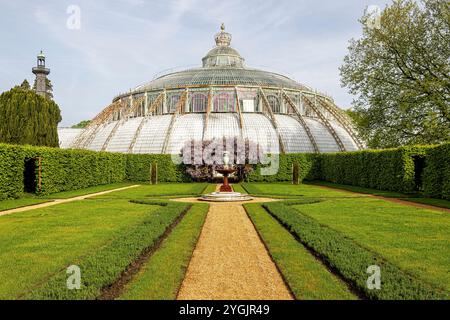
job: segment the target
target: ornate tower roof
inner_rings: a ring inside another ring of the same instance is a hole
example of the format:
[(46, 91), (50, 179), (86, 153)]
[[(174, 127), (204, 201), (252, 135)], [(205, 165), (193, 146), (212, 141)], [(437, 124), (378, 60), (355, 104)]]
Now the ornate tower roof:
[(206, 56), (202, 59), (204, 68), (219, 67), (225, 67), (244, 68), (244, 60), (237, 51), (230, 46), (232, 37), (230, 33), (225, 32), (225, 26), (222, 22), (221, 31), (215, 35), (216, 47), (209, 51)]

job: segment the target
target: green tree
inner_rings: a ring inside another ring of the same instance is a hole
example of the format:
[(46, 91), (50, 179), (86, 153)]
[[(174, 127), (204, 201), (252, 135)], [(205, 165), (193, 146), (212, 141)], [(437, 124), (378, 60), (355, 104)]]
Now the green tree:
[(72, 128), (76, 128), (74, 129), (81, 128), (85, 128), (92, 122), (89, 120), (84, 120), (80, 122), (79, 123), (72, 126), (70, 127)]
[(341, 69), (342, 84), (358, 97), (354, 102), (354, 118), (361, 134), (370, 147), (378, 148), (421, 143), (438, 143), (450, 140), (450, 50), (449, 42), (450, 36), (450, 3), (442, 0), (422, 0), (418, 3), (412, 0), (394, 0), (392, 4), (386, 7), (381, 14), (379, 26), (373, 22), (373, 15), (366, 12), (360, 21), (364, 32), (360, 39), (350, 41), (349, 52)]
[(28, 81), (25, 79), (20, 86), (22, 89), (28, 90), (30, 89), (30, 85)]
[(57, 128), (58, 123), (62, 120), (59, 107), (53, 100), (43, 97), (35, 93), (34, 90), (28, 89), (24, 80), (21, 86), (17, 86), (8, 91), (4, 92), (0, 95), (0, 142), (15, 144), (27, 144), (41, 146), (59, 147), (59, 142)]

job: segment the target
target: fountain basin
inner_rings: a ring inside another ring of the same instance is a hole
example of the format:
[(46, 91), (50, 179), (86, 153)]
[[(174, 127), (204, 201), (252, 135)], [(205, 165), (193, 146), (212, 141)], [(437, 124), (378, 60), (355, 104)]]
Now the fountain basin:
[(218, 202), (232, 202), (249, 201), (253, 199), (253, 198), (246, 194), (242, 194), (237, 192), (215, 192), (208, 194), (204, 195), (199, 199), (205, 201)]

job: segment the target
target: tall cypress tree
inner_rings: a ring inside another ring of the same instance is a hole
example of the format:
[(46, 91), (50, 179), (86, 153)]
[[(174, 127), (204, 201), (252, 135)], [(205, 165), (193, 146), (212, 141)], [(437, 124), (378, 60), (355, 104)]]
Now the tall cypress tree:
[(10, 90), (5, 92), (0, 95), (0, 142), (15, 144), (27, 144), (41, 146), (59, 147), (59, 142), (57, 128), (58, 123), (62, 120), (59, 107), (53, 100), (40, 96), (30, 89), (28, 82), (24, 81), (22, 85), (14, 87)]

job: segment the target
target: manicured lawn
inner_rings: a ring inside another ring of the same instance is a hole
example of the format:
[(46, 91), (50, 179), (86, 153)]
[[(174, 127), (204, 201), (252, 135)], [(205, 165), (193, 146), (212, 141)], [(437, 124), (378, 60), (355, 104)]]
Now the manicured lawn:
[(390, 261), (413, 274), (430, 282), (450, 290), (450, 215), (445, 212), (415, 208), (372, 198), (356, 198), (352, 199), (335, 199), (313, 204), (309, 204), (294, 206), (297, 210), (334, 229), (341, 232), (360, 244), (379, 253)]
[(358, 193), (367, 194), (385, 197), (400, 198), (404, 198), (411, 197), (414, 195), (407, 195), (402, 193), (389, 191), (385, 191), (374, 189), (355, 186), (338, 184), (329, 182), (321, 181), (314, 181), (312, 182), (307, 182), (306, 185), (311, 185), (324, 186), (337, 189), (345, 190)]
[(402, 199), (408, 201), (413, 202), (440, 207), (450, 209), (450, 201), (448, 200), (441, 199), (427, 198), (409, 198), (405, 199)]
[(235, 192), (238, 192), (243, 194), (247, 194), (247, 191), (243, 188), (241, 184), (233, 184), (232, 187)]
[(328, 187), (345, 190), (358, 193), (368, 194), (385, 197), (392, 198), (401, 198), (402, 200), (430, 205), (438, 207), (446, 208), (450, 208), (450, 202), (449, 200), (421, 197), (420, 194), (404, 194), (396, 192), (384, 191), (354, 186), (344, 185), (327, 182), (311, 182), (311, 185), (327, 186)]
[(327, 190), (323, 188), (316, 186), (302, 184), (298, 185), (293, 185), (289, 183), (243, 183), (242, 186), (249, 194), (263, 196), (276, 196), (280, 197), (289, 198), (310, 197), (319, 198), (323, 197), (325, 198), (348, 197), (364, 197), (364, 195), (356, 195), (352, 193), (339, 190)]
[(181, 284), (184, 278), (185, 273), (205, 219), (209, 206), (206, 204), (195, 204), (178, 225), (164, 241), (158, 250), (154, 253), (135, 278), (129, 283), (120, 299), (147, 300), (171, 300), (175, 299)]
[(33, 197), (28, 197), (24, 198), (14, 199), (0, 201), (0, 212), (3, 211), (12, 209), (17, 208), (24, 207), (37, 204), (48, 202), (53, 200), (45, 199), (41, 199)]
[[(86, 295), (91, 297), (98, 293), (99, 286), (121, 272), (120, 268), (130, 263), (143, 248), (152, 244), (165, 228), (187, 205), (171, 203), (171, 208), (166, 208), (155, 205), (149, 205), (130, 203), (129, 199), (134, 196), (125, 192), (147, 194), (156, 188), (152, 186), (142, 186), (137, 188), (119, 192), (121, 196), (115, 199), (93, 199), (74, 202), (0, 217), (0, 299), (26, 298), (33, 288), (32, 297), (43, 298), (64, 298), (59, 285), (58, 289), (45, 287), (47, 281), (58, 280), (58, 285), (65, 284), (65, 268), (72, 264), (85, 266), (84, 273), (85, 277), (97, 277), (94, 282), (94, 289)], [(100, 266), (103, 274), (97, 274)], [(130, 243), (123, 240), (135, 241)]]
[(203, 194), (208, 194), (216, 191), (216, 184), (208, 184), (208, 185), (203, 192)]
[(84, 195), (91, 194), (104, 191), (121, 188), (129, 186), (134, 185), (134, 183), (130, 183), (126, 182), (128, 183), (118, 183), (103, 185), (95, 186), (81, 189), (61, 192), (52, 194), (45, 196), (41, 197), (43, 198), (50, 199), (65, 199)]
[(300, 243), (258, 204), (246, 204), (245, 207), (258, 232), (266, 244), (273, 259), (280, 269), (294, 294), (296, 298), (300, 300), (313, 299), (334, 299), (356, 299), (357, 297), (349, 291), (348, 287), (340, 280), (326, 269), (326, 267), (307, 251), (304, 246)]
[(116, 183), (112, 184), (102, 185), (81, 189), (57, 193), (40, 197), (35, 195), (28, 194), (24, 194), (23, 197), (16, 199), (11, 199), (0, 201), (0, 211), (2, 211), (43, 203), (52, 201), (54, 199), (64, 199), (105, 191), (124, 187), (129, 186), (134, 184), (130, 183)]
[(107, 199), (111, 198), (118, 199), (116, 198), (131, 199), (142, 199), (152, 197), (165, 197), (169, 198), (174, 197), (181, 197), (194, 196), (201, 195), (204, 191), (208, 184), (204, 183), (175, 183), (171, 184), (143, 185), (137, 188), (133, 188), (128, 190), (120, 191), (96, 197), (94, 199)]

